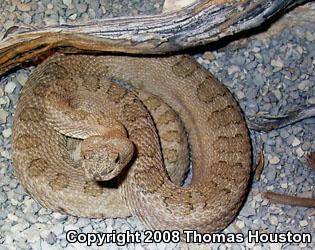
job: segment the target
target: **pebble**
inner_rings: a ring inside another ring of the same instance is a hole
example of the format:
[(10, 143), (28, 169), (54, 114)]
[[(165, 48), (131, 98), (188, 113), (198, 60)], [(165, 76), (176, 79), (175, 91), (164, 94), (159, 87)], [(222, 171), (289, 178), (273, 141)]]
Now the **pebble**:
[(271, 65), (274, 67), (281, 68), (279, 69), (283, 68), (284, 65), (282, 60), (279, 58), (277, 59), (272, 59), (271, 61)]
[(47, 9), (50, 10), (51, 10), (55, 7), (54, 6), (52, 3), (48, 3), (47, 5)]
[(8, 114), (9, 113), (3, 110), (0, 110), (0, 124), (5, 124), (7, 120)]
[(45, 239), (48, 244), (53, 245), (55, 242), (56, 244), (57, 239), (56, 235), (54, 233), (50, 232), (46, 238), (47, 239)]
[(22, 71), (16, 78), (20, 85), (23, 86), (24, 86), (28, 78), (27, 74), (26, 73), (22, 73)]
[(244, 221), (238, 220), (236, 223), (236, 225), (240, 228), (238, 229), (242, 229), (246, 226), (245, 225)]
[(238, 100), (245, 98), (245, 94), (241, 91), (238, 91), (234, 94), (236, 94)]
[(11, 227), (11, 231), (14, 233), (19, 233), (23, 231), (24, 230), (29, 227), (29, 223), (27, 222), (21, 222)]
[(10, 81), (10, 83), (9, 81), (5, 87), (5, 92), (9, 94), (10, 94), (14, 91), (16, 87), (16, 83), (12, 81)]
[(18, 217), (13, 214), (8, 214), (7, 217), (9, 220), (14, 221), (18, 221)]
[(299, 147), (296, 149), (296, 153), (300, 159), (304, 154), (304, 152), (301, 147)]
[(314, 42), (315, 40), (315, 35), (312, 33), (308, 31), (306, 33), (306, 39), (310, 42)]
[(81, 3), (79, 4), (76, 5), (76, 6), (79, 13), (83, 13), (87, 11), (88, 5), (89, 4)]
[(246, 238), (245, 241), (245, 246), (249, 249), (251, 249), (255, 246), (255, 242), (254, 241), (250, 242), (248, 242), (248, 238)]
[[(54, 234), (58, 236), (62, 234), (64, 230), (64, 228), (62, 224), (58, 224), (54, 225), (51, 229), (51, 230)], [(90, 232), (92, 232), (91, 230)]]
[(203, 58), (210, 61), (215, 59), (215, 55), (211, 52), (210, 51), (206, 51), (203, 55)]
[(290, 135), (286, 129), (281, 129), (280, 132), (280, 136), (285, 139), (289, 137)]
[(18, 10), (23, 11), (21, 12), (26, 12), (31, 10), (31, 6), (28, 4), (21, 3), (20, 1), (15, 1), (17, 2), (17, 6)]
[(272, 156), (270, 160), (269, 159), (269, 163), (274, 165), (279, 163), (280, 161), (280, 159), (276, 156)]
[(53, 218), (54, 218), (58, 221), (61, 222), (59, 221), (63, 221), (67, 219), (69, 217), (67, 215), (56, 212), (55, 212), (52, 214)]
[(76, 13), (71, 15), (67, 18), (73, 21), (74, 20), (77, 18), (77, 14)]
[(234, 65), (232, 65), (232, 66), (228, 68), (228, 74), (230, 75), (235, 74), (235, 73), (240, 71), (240, 68), (238, 66)]
[(315, 97), (311, 97), (306, 101), (310, 104), (315, 104)]
[(306, 80), (302, 81), (302, 82), (297, 85), (299, 86), (297, 86), (300, 91), (302, 91), (307, 90), (307, 86), (311, 85), (310, 84), (308, 80)]
[(281, 250), (282, 248), (282, 243), (269, 243), (269, 249), (272, 250)]
[(278, 220), (276, 216), (270, 216), (269, 220), (272, 225), (278, 225)]
[(306, 227), (308, 224), (307, 220), (303, 220), (299, 222), (300, 226), (302, 227)]
[(61, 0), (64, 2), (62, 3), (68, 6), (70, 6), (72, 4), (72, 0)]
[(12, 133), (12, 129), (10, 128), (8, 128), (2, 131), (3, 138), (4, 137), (5, 138), (9, 138), (10, 137)]
[(301, 141), (297, 138), (295, 137), (291, 145), (294, 147), (295, 147), (301, 144)]
[(15, 22), (11, 20), (7, 20), (3, 25), (3, 27), (6, 31), (7, 30), (16, 24), (15, 23)]

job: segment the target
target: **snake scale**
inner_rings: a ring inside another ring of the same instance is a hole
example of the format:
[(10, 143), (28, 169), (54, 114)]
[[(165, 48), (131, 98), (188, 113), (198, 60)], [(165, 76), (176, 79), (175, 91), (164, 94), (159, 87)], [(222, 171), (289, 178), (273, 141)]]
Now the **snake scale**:
[[(247, 128), (237, 103), (226, 88), (190, 56), (178, 55), (167, 57), (140, 57), (113, 55), (94, 56), (86, 55), (67, 55), (57, 54), (47, 59), (34, 70), (24, 88), (17, 106), (13, 129), (13, 159), (17, 176), (29, 194), (44, 206), (56, 211), (73, 215), (96, 218), (121, 217), (131, 214), (137, 217), (150, 228), (174, 230), (195, 229), (201, 232), (212, 232), (221, 230), (227, 226), (236, 215), (244, 199), (250, 174), (251, 151)], [(189, 142), (190, 156), (193, 166), (192, 182), (187, 186), (180, 186), (187, 164), (187, 141)], [(74, 137), (81, 142), (81, 160), (75, 161), (71, 156), (67, 147), (67, 141)], [(115, 176), (117, 188), (108, 185), (109, 179)], [(127, 88), (120, 83), (128, 83)], [(157, 111), (161, 106), (163, 111)]]

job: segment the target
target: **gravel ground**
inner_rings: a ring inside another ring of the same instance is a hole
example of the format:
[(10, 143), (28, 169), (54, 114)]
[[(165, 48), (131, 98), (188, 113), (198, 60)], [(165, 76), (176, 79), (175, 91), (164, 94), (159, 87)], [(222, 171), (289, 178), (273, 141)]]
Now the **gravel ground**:
[[(277, 116), (282, 115), (303, 105), (315, 104), (315, 27), (309, 22), (303, 22), (277, 32), (268, 31), (265, 35), (257, 35), (230, 43), (215, 50), (210, 49), (204, 53), (195, 55), (196, 59), (227, 86), (238, 100), (246, 116), (252, 116), (259, 112)], [(270, 190), (276, 192), (315, 198), (314, 183), (315, 174), (305, 165), (305, 156), (307, 152), (315, 151), (315, 117), (266, 134), (261, 134), (251, 131), (253, 150), (256, 155), (264, 142), (266, 165), (259, 182), (254, 181), (247, 201), (236, 220), (224, 232), (243, 233), (247, 238), (248, 230), (259, 230), (263, 232), (279, 232), (311, 233), (314, 241), (310, 244), (268, 243), (263, 244), (246, 242), (238, 244), (212, 244), (207, 246), (189, 245), (190, 249), (256, 249), (315, 249), (315, 209), (271, 204), (260, 195), (262, 191)], [(33, 67), (19, 70), (0, 79), (0, 195), (0, 249), (86, 249), (85, 245), (77, 243), (72, 244), (65, 241), (65, 232), (72, 229), (87, 233), (94, 232), (110, 232), (114, 229), (118, 232), (140, 230), (145, 229), (135, 218), (98, 220), (93, 220), (68, 216), (52, 212), (42, 207), (27, 195), (15, 177), (10, 155), (11, 145), (11, 127), (16, 104), (21, 90)], [(103, 16), (111, 16), (159, 13), (163, 1), (147, 0), (143, 1), (137, 0), (88, 1), (74, 0), (32, 1), (28, 0), (20, 1), (16, 0), (6, 1), (0, 0), (0, 35), (15, 24), (22, 22), (29, 24), (39, 23), (48, 24), (69, 22), (99, 18)], [(130, 244), (126, 247), (119, 247), (114, 244), (107, 244), (101, 249), (180, 249), (178, 244)], [(315, 3), (309, 3), (310, 16), (315, 14)], [(96, 245), (92, 249), (100, 249)]]

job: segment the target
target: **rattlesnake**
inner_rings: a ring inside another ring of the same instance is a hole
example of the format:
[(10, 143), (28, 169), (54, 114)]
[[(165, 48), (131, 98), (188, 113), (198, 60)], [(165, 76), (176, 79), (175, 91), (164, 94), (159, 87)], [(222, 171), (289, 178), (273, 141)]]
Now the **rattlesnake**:
[[(67, 55), (58, 54), (46, 60), (35, 69), (24, 88), (17, 107), (13, 129), (13, 159), (17, 176), (27, 191), (43, 205), (53, 210), (73, 215), (99, 218), (128, 216), (130, 212), (152, 229), (195, 229), (201, 232), (210, 232), (222, 230), (234, 218), (244, 199), (250, 174), (251, 151), (247, 128), (239, 108), (229, 91), (191, 57), (184, 55), (165, 57), (152, 57)], [(105, 153), (111, 162), (120, 163), (126, 159), (130, 161), (117, 178), (117, 189), (108, 187), (110, 182), (98, 181), (107, 170), (100, 173), (94, 165), (100, 158), (102, 147), (116, 151)], [(66, 147), (68, 138), (65, 134), (84, 138), (94, 135), (82, 141), (82, 151), (87, 161), (91, 160), (93, 167), (85, 167), (71, 158)], [(187, 160), (183, 155), (187, 153), (187, 141), (177, 117), (183, 122), (190, 146), (193, 171), (192, 183), (185, 188), (178, 185), (184, 176)], [(175, 184), (171, 182), (164, 167), (163, 158), (170, 163), (179, 162), (183, 167), (173, 164), (168, 170)], [(154, 122), (146, 107), (152, 112), (162, 105), (166, 106), (165, 110), (156, 117)], [(96, 130), (115, 141), (108, 144), (102, 141), (95, 131)], [(163, 141), (169, 141), (168, 149), (160, 150), (159, 136), (163, 145)], [(104, 121), (109, 123), (110, 129), (102, 127)], [(89, 155), (92, 147), (97, 156)], [(120, 143), (125, 141), (132, 144), (125, 146)], [(175, 127), (167, 128), (175, 120)], [(131, 157), (128, 150), (132, 150), (133, 146), (134, 152)], [(155, 124), (159, 127), (158, 135), (156, 131)], [(101, 147), (94, 144), (100, 141)], [(167, 108), (169, 105), (176, 113)], [(120, 85), (127, 83), (127, 88)]]

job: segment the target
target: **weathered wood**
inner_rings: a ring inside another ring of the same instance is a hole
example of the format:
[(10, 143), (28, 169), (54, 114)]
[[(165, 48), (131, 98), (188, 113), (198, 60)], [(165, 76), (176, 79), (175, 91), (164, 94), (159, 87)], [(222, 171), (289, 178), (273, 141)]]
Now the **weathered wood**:
[(247, 124), (249, 129), (250, 129), (262, 132), (268, 132), (272, 130), (281, 128), (295, 123), (308, 118), (315, 117), (315, 105), (310, 105), (297, 109), (299, 110), (292, 111), (285, 115), (280, 117), (261, 116), (253, 117), (253, 119), (248, 120)]
[(277, 203), (287, 205), (296, 206), (311, 207), (315, 207), (315, 199), (311, 198), (300, 197), (282, 194), (280, 194), (272, 192), (265, 192), (264, 194), (263, 192), (263, 197), (267, 198), (270, 202), (275, 203)]
[(158, 15), (112, 18), (94, 21), (82, 24), (67, 24), (58, 26), (40, 27), (20, 26), (15, 30), (7, 33), (0, 45), (0, 74), (18, 65), (52, 49), (57, 49), (68, 53), (89, 52), (117, 52), (145, 54), (163, 54), (206, 44), (232, 34), (258, 26), (263, 22), (282, 10), (290, 6), (304, 2), (306, 0), (245, 0), (241, 1), (231, 0), (197, 0), (195, 3), (179, 11), (171, 13), (163, 13)]

